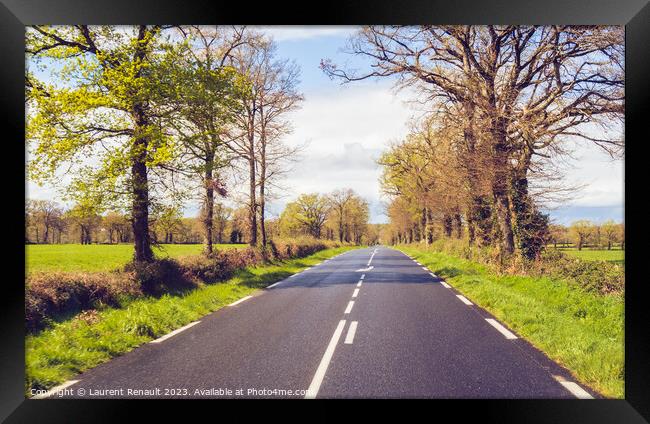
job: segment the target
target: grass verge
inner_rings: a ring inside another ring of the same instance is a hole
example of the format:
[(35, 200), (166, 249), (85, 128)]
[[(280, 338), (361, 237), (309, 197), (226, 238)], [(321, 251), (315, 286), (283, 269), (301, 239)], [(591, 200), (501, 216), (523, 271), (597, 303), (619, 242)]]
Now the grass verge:
[(439, 252), (434, 252), (408, 246), (397, 246), (398, 249), (412, 256), (478, 305), (484, 308), (501, 320), (554, 360), (569, 369), (576, 379), (608, 397), (624, 398), (624, 304), (622, 295), (602, 295), (589, 292), (556, 279), (515, 275), (497, 275), (486, 266)]
[(26, 337), (26, 394), (30, 397), (32, 389), (48, 389), (68, 380), (75, 375), (129, 351), (138, 346), (168, 333), (255, 291), (324, 260), (356, 247), (346, 246), (324, 250), (309, 256), (257, 267), (250, 267), (237, 271), (233, 278), (221, 283), (207, 284), (182, 296), (165, 295), (159, 298), (150, 297), (126, 302), (121, 309), (106, 308), (95, 313), (84, 313), (73, 319), (58, 323), (51, 328)]

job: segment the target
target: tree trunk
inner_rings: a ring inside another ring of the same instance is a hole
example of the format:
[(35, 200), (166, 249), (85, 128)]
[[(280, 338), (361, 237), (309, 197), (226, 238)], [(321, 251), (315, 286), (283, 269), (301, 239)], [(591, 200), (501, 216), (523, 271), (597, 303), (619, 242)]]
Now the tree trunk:
[[(131, 171), (133, 188), (132, 205), (132, 226), (134, 237), (134, 248), (135, 246), (134, 259), (137, 262), (149, 262), (153, 260), (153, 253), (151, 249), (151, 242), (149, 232), (149, 212), (148, 173), (146, 164), (146, 160), (148, 140), (146, 136), (136, 136), (133, 146)], [(136, 121), (136, 132), (145, 130), (147, 123), (141, 107), (137, 107), (134, 111), (134, 117)]]
[(443, 218), (443, 222), (444, 232), (446, 237), (450, 238), (452, 234), (452, 218), (449, 214), (444, 214)]
[(208, 158), (208, 161), (206, 161), (205, 178), (206, 197), (205, 202), (204, 218), (203, 222), (204, 228), (204, 254), (210, 254), (213, 252), (213, 224), (214, 202), (214, 190), (212, 178), (213, 178), (212, 167), (212, 162), (213, 158)]
[(249, 243), (252, 247), (257, 245), (257, 210), (256, 189), (255, 158), (249, 158), (249, 177), (250, 181), (249, 192), (250, 199), (249, 210), (250, 238)]
[[(503, 253), (507, 255), (513, 254), (515, 248), (511, 217), (510, 205), (508, 195), (508, 159), (506, 142), (498, 140), (494, 150), (494, 156), (493, 160), (495, 173), (492, 188), (495, 204), (497, 220), (501, 234), (501, 244)], [(499, 129), (496, 134), (500, 137), (505, 137), (505, 134)]]
[(455, 213), (454, 216), (454, 225), (456, 234), (456, 238), (459, 239), (462, 237), (462, 219), (460, 213)]
[[(151, 242), (149, 232), (149, 209), (148, 172), (146, 163), (149, 140), (146, 134), (148, 129), (148, 122), (143, 103), (136, 103), (131, 114), (135, 123), (134, 139), (131, 154), (131, 174), (133, 187), (132, 206), (132, 225), (134, 236), (134, 261), (139, 262), (150, 262), (154, 260), (151, 248)], [(139, 42), (134, 55), (134, 62), (140, 63), (145, 59), (146, 51), (146, 45), (142, 42), (146, 36), (146, 26), (140, 25), (138, 38)]]
[(266, 246), (267, 242), (267, 237), (265, 223), (265, 190), (266, 168), (266, 142), (264, 132), (262, 134), (262, 144), (260, 162), (260, 177), (259, 200), (260, 231), (261, 235), (261, 240), (262, 246)]

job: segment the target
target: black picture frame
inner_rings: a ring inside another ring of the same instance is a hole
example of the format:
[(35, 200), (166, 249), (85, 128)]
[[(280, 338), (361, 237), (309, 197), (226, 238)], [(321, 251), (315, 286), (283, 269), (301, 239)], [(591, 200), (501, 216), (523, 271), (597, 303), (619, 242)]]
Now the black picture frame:
[[(625, 209), (626, 232), (625, 361), (625, 400), (533, 400), (433, 401), (434, 405), (418, 403), (409, 405), (423, 407), (425, 416), (444, 416), (450, 413), (457, 419), (473, 416), (485, 421), (503, 422), (604, 423), (642, 423), (650, 419), (650, 309), (646, 305), (648, 294), (647, 284), (642, 277), (642, 237), (645, 183), (643, 142), (650, 90), (650, 5), (644, 0), (606, 1), (573, 0), (569, 3), (559, 0), (496, 0), (473, 2), (469, 0), (439, 1), (410, 0), (406, 1), (374, 0), (303, 3), (285, 6), (270, 2), (248, 6), (240, 3), (230, 10), (222, 3), (205, 1), (119, 0), (92, 2), (80, 0), (0, 0), (1, 84), (0, 96), (3, 151), (8, 153), (2, 164), (3, 188), (6, 199), (6, 230), (13, 246), (4, 250), (7, 258), (2, 275), (0, 341), (0, 418), (12, 422), (60, 422), (113, 421), (133, 418), (133, 409), (144, 409), (152, 420), (157, 413), (167, 417), (187, 413), (186, 403), (170, 408), (159, 401), (29, 400), (24, 399), (24, 200), (25, 196), (24, 127), (24, 27), (33, 24), (62, 24), (217, 23), (345, 25), (375, 23), (413, 24), (553, 24), (613, 24), (626, 26), (626, 136), (625, 181), (628, 186)], [(191, 410), (203, 409), (209, 414), (215, 410), (214, 402), (194, 401)], [(372, 408), (392, 408), (391, 403), (375, 403)], [(317, 401), (325, 419), (330, 409)], [(212, 417), (226, 417), (220, 412)], [(233, 409), (246, 410), (237, 404)]]

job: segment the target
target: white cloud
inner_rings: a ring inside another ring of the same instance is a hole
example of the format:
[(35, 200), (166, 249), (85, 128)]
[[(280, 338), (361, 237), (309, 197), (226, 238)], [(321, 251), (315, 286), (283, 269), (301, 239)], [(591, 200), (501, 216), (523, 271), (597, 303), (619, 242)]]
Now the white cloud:
[(262, 30), (267, 34), (272, 36), (277, 41), (294, 41), (320, 37), (335, 36), (345, 36), (352, 33), (356, 28), (347, 26), (295, 26), (284, 25), (280, 26), (274, 26), (252, 27), (256, 29)]

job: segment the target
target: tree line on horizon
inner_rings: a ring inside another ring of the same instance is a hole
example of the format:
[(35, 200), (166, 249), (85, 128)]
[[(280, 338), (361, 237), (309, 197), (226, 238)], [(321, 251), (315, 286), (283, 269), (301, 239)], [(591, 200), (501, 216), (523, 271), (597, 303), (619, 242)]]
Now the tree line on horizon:
[(549, 216), (540, 211), (545, 201), (565, 201), (580, 188), (567, 185), (561, 166), (576, 145), (596, 145), (615, 158), (622, 157), (624, 146), (622, 131), (624, 115), (624, 28), (608, 26), (470, 26), (366, 26), (348, 40), (345, 51), (365, 62), (367, 66), (341, 66), (328, 59), (321, 60), (322, 70), (333, 79), (345, 84), (368, 79), (392, 78), (396, 89), (407, 91), (420, 113), (406, 137), (392, 144), (378, 161), (382, 168), (381, 187), (390, 200), (386, 210), (391, 222), (386, 231), (386, 239), (394, 243), (413, 242), (431, 243), (435, 237), (466, 237), (470, 246), (495, 246), (502, 262), (515, 255), (535, 260), (551, 239)]
[[(369, 224), (369, 214), (368, 203), (351, 189), (340, 189), (324, 195), (314, 193), (300, 195), (295, 201), (289, 202), (278, 217), (264, 219), (268, 239), (309, 237), (352, 244), (375, 244), (379, 242), (379, 224)], [(124, 213), (110, 211), (99, 215), (95, 209), (85, 209), (80, 204), (66, 209), (53, 200), (30, 200), (26, 201), (25, 218), (25, 244), (64, 244), (68, 243), (91, 244), (109, 244), (132, 243), (134, 239), (130, 216)], [(179, 208), (169, 207), (156, 210), (156, 214), (150, 216), (149, 235), (152, 244), (196, 244), (204, 242), (205, 224), (203, 216), (185, 217)], [(250, 243), (252, 235), (249, 218), (249, 208), (245, 205), (234, 209), (221, 203), (214, 203), (213, 210), (211, 240), (213, 244), (233, 243)]]

